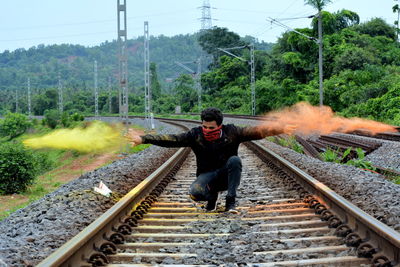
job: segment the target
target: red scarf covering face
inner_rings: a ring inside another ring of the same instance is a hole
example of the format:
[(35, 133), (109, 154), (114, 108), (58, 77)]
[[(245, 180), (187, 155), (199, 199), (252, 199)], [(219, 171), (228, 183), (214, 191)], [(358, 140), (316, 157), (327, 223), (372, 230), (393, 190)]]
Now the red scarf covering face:
[(214, 129), (208, 129), (202, 128), (203, 134), (206, 140), (209, 141), (214, 141), (220, 138), (222, 129), (222, 123), (220, 126)]

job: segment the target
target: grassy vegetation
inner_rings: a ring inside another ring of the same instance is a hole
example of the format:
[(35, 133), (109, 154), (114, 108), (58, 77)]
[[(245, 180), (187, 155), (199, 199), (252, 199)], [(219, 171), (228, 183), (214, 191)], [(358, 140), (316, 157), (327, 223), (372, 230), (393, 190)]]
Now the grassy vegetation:
[(302, 146), (296, 140), (294, 136), (281, 137), (277, 136), (271, 136), (266, 138), (268, 141), (273, 142), (282, 146), (287, 147), (299, 153), (305, 154)]
[[(7, 217), (13, 212), (28, 205), (33, 202), (41, 198), (45, 195), (55, 190), (62, 185), (90, 170), (86, 168), (91, 165), (91, 169), (98, 168), (109, 164), (117, 159), (121, 158), (121, 151), (126, 155), (129, 154), (137, 153), (149, 147), (148, 143), (133, 147), (121, 147), (122, 151), (118, 149), (104, 153), (80, 153), (75, 151), (56, 149), (43, 149), (33, 151), (35, 157), (42, 161), (43, 169), (39, 172), (39, 176), (35, 179), (33, 184), (29, 186), (25, 192), (11, 195), (0, 196), (0, 221)], [(53, 130), (40, 124), (36, 124), (34, 128), (30, 130), (26, 133), (14, 139), (13, 142), (21, 142), (27, 138), (38, 137), (51, 132)], [(144, 130), (141, 126), (132, 125), (129, 127), (138, 130)], [(1, 138), (0, 142), (7, 142), (6, 138)], [(107, 154), (104, 160), (101, 158)], [(99, 161), (100, 158), (104, 161)]]

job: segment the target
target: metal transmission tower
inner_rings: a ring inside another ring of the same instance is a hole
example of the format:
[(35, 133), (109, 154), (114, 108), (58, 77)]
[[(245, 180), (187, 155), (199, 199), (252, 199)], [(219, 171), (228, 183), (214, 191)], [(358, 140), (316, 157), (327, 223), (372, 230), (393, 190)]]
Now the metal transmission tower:
[(31, 115), (31, 92), (30, 81), (30, 77), (27, 78), (27, 82), (28, 98), (28, 116), (30, 119)]
[(62, 114), (63, 110), (63, 94), (61, 80), (60, 73), (58, 73), (58, 94), (59, 96), (58, 101), (58, 105), (60, 114)]
[[(251, 115), (255, 115), (256, 106), (255, 85), (255, 65), (254, 48), (254, 44), (252, 44), (248, 46), (247, 45), (238, 47), (226, 48), (217, 48), (217, 49), (242, 61), (247, 62), (250, 66), (250, 77), (251, 97)], [(231, 50), (242, 49), (244, 48), (250, 48), (250, 61), (247, 60), (232, 53), (227, 50)]]
[(152, 94), (151, 90), (150, 69), (149, 48), (149, 30), (148, 21), (145, 21), (144, 24), (144, 71), (145, 93), (145, 112), (146, 120), (149, 126), (154, 130), (153, 117), (151, 103), (151, 94)]
[(98, 79), (97, 66), (97, 62), (95, 59), (94, 64), (94, 86), (95, 102), (95, 117), (98, 117), (99, 114), (98, 109)]
[[(119, 113), (121, 118), (125, 121), (127, 127), (128, 124), (128, 74), (127, 61), (128, 63), (127, 56), (127, 21), (126, 10), (127, 12), (126, 4), (126, 0), (117, 0), (118, 26), (118, 46), (119, 52), (118, 50), (119, 62), (119, 81), (120, 85), (119, 98)], [(120, 2), (123, 1), (123, 4)]]
[(206, 30), (211, 28), (212, 27), (211, 18), (211, 12), (210, 10), (211, 8), (209, 0), (203, 0), (203, 4), (201, 8), (202, 10), (201, 26), (201, 30)]

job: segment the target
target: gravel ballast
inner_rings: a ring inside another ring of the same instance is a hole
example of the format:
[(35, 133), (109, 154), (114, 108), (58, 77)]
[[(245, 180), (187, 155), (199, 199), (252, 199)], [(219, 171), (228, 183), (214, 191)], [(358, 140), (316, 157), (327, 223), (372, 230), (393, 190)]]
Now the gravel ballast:
[[(87, 173), (68, 183), (37, 201), (13, 213), (7, 218), (0, 222), (0, 267), (7, 266), (34, 266), (86, 227), (114, 204), (115, 200), (93, 192), (93, 187), (98, 185), (101, 180), (114, 192), (118, 195), (126, 194), (136, 185), (164, 163), (165, 159), (173, 155), (177, 149), (163, 148), (151, 145), (149, 148), (103, 167)], [(156, 127), (163, 133), (182, 131), (177, 128), (163, 123), (156, 123)], [(133, 120), (134, 124), (144, 124), (143, 120)]]
[(400, 231), (400, 186), (393, 183), (387, 180), (381, 175), (362, 170), (355, 167), (333, 163), (323, 162), (314, 158), (295, 152), (292, 150), (278, 145), (274, 143), (263, 140), (260, 142), (265, 146), (286, 159), (310, 175), (329, 187), (337, 193), (380, 221), (394, 228), (395, 230)]
[[(0, 266), (26, 266), (35, 265), (93, 221), (116, 202), (112, 199), (104, 197), (91, 191), (101, 180), (114, 191), (122, 194), (126, 193), (164, 162), (163, 159), (173, 154), (176, 149), (170, 149), (152, 146), (143, 151), (86, 174), (71, 182), (64, 185), (54, 192), (24, 208), (12, 214), (6, 219), (0, 222)], [(260, 141), (267, 147), (296, 165), (377, 219), (400, 231), (400, 187), (386, 180), (380, 175), (361, 170), (351, 166), (346, 166), (333, 163), (326, 163), (264, 140)], [(156, 122), (156, 126), (164, 133), (181, 131), (175, 127)], [(382, 161), (385, 161), (384, 154), (398, 156), (398, 152), (390, 152), (382, 150)], [(144, 125), (144, 121), (135, 119), (132, 123)], [(243, 119), (236, 124), (244, 125)], [(234, 123), (234, 119), (229, 119), (229, 123)], [(372, 157), (373, 153), (367, 156)]]

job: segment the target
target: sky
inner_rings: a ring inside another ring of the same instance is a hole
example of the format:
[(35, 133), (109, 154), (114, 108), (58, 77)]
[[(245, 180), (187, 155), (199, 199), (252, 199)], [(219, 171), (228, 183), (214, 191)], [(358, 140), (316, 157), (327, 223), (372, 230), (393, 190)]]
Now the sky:
[[(21, 0), (11, 1), (1, 0), (0, 21), (0, 53), (6, 50), (12, 51), (19, 48), (27, 49), (40, 44), (48, 45), (65, 43), (89, 46), (95, 46), (106, 41), (111, 41), (117, 38), (117, 0)], [(304, 4), (304, 0), (209, 0), (211, 7), (212, 26), (225, 27), (243, 36), (248, 35), (256, 37), (259, 41), (276, 42), (278, 37), (288, 29), (274, 25), (267, 21), (268, 18), (277, 19), (291, 28), (309, 27), (311, 19), (305, 17), (317, 13), (312, 7)], [(129, 39), (143, 35), (144, 20), (149, 22), (149, 33), (154, 36), (163, 35), (170, 36), (197, 32), (201, 27), (201, 7), (204, 0), (149, 0), (143, 1), (127, 0), (127, 31)], [(391, 25), (398, 17), (392, 11), (392, 6), (398, 2), (394, 0), (332, 0), (325, 9), (330, 12), (335, 12), (342, 9), (347, 9), (358, 13), (362, 22), (377, 17), (385, 19)]]

